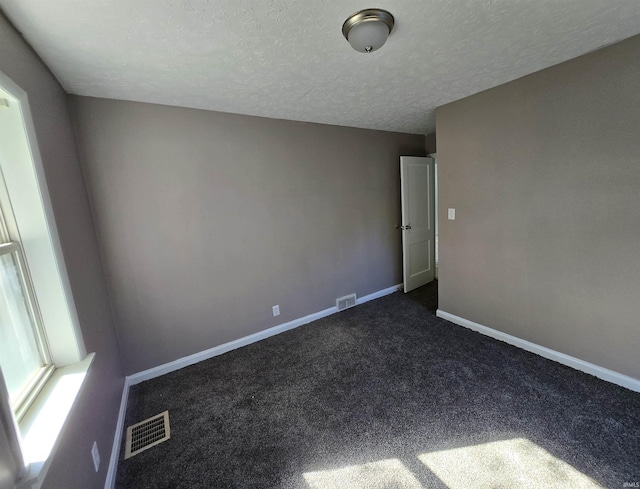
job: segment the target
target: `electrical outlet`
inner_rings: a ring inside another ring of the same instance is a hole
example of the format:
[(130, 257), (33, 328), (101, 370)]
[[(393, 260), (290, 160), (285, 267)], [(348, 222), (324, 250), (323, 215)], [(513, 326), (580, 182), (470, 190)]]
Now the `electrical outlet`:
[(275, 317), (280, 315), (280, 310), (279, 305), (275, 305), (272, 308), (274, 318)]
[(100, 463), (100, 457), (98, 449), (97, 442), (94, 441), (91, 453), (94, 465), (95, 471), (98, 472)]

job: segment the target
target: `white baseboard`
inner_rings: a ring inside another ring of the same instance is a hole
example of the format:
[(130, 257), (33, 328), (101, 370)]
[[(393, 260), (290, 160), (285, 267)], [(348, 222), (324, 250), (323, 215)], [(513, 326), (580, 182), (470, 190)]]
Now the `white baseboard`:
[[(339, 312), (337, 307), (332, 307), (306, 316), (212, 348), (125, 377), (125, 381), (111, 455), (105, 483), (105, 489), (113, 489), (115, 482), (125, 417), (129, 390), (131, 386), (174, 371), (227, 352), (267, 338)], [(357, 299), (356, 306), (401, 290), (402, 283), (370, 294)]]
[(356, 305), (359, 305), (375, 299), (377, 299), (393, 293), (399, 291), (403, 289), (403, 284), (397, 284), (397, 285), (372, 293), (357, 299)]
[[(127, 377), (130, 386), (174, 371), (210, 358), (270, 337), (275, 335), (298, 327), (311, 322), (328, 316), (337, 313), (338, 309), (334, 306), (318, 312), (273, 327), (248, 336), (184, 357), (178, 359), (131, 375)], [(373, 300), (398, 291), (402, 284), (399, 284), (370, 294), (356, 300), (357, 305)]]
[(106, 489), (113, 489), (115, 484), (116, 478), (117, 466), (121, 444), (122, 436), (123, 431), (130, 384), (127, 378), (125, 379), (116, 428), (111, 454), (104, 487)]
[(640, 392), (640, 380), (631, 377), (605, 368), (568, 355), (488, 327), (438, 309), (436, 313), (438, 317), (496, 339), (557, 362), (592, 375), (604, 380), (621, 386), (629, 389), (633, 391)]

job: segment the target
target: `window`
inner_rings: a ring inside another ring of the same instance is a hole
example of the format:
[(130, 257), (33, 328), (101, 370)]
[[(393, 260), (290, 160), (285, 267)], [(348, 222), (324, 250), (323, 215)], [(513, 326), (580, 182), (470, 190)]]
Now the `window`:
[(49, 196), (46, 180), (31, 118), (27, 94), (0, 71), (0, 423), (16, 464), (9, 468), (10, 474), (0, 473), (0, 479), (11, 477), (26, 487), (39, 488), (50, 465), (66, 421), (81, 390), (94, 357), (86, 354)]
[(32, 285), (29, 273), (6, 191), (4, 180), (0, 173), (0, 365), (8, 391), (10, 404), (18, 420), (22, 417), (41, 388), (54, 370)]

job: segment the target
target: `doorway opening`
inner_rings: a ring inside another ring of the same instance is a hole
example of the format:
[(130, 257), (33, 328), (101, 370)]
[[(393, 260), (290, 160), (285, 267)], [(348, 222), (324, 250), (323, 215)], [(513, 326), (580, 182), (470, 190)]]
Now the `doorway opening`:
[(437, 309), (438, 224), (437, 209), (438, 196), (437, 191), (437, 155), (431, 154), (426, 157), (418, 157), (400, 156), (402, 226), (397, 227), (402, 230), (403, 275), (404, 291), (412, 298), (418, 301), (434, 314)]

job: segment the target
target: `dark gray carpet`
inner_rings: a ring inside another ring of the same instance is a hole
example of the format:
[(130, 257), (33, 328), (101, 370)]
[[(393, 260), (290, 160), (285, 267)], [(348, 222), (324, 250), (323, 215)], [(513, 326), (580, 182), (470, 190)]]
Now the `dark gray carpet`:
[[(172, 439), (125, 461), (121, 452), (116, 485), (117, 489), (262, 488), (368, 487), (383, 489), (406, 487), (443, 488), (448, 487), (418, 458), (422, 454), (504, 440), (526, 439), (604, 487), (622, 487), (625, 482), (640, 481), (640, 395), (434, 317), (434, 295), (426, 290), (407, 295), (396, 293), (131, 388), (125, 426), (169, 409)], [(334, 470), (364, 465), (358, 477), (377, 479), (358, 485), (314, 485), (314, 474), (331, 474)], [(409, 474), (390, 482), (366, 464), (392, 460)]]

